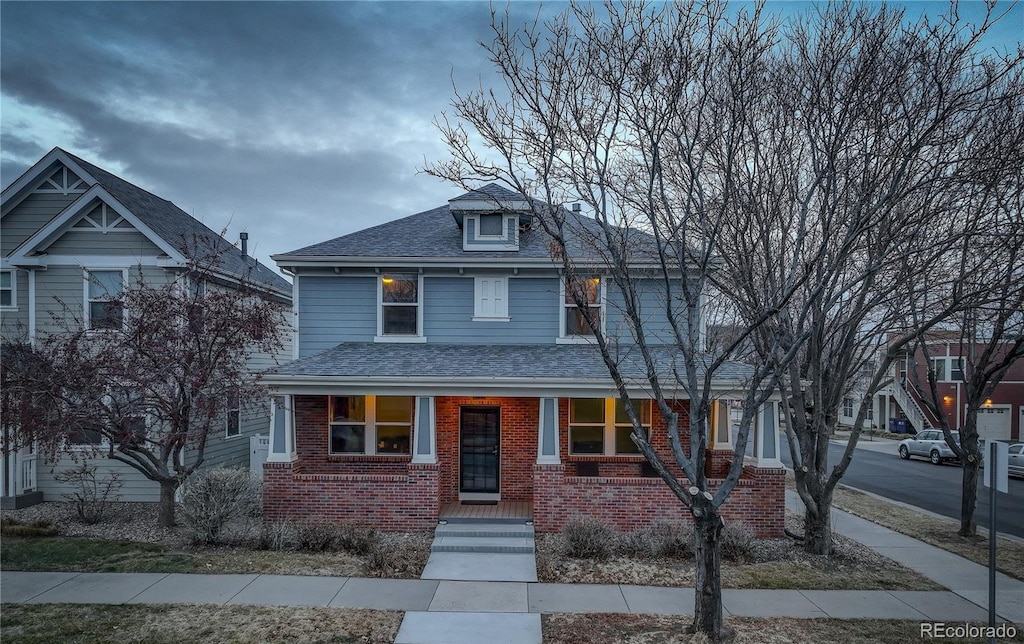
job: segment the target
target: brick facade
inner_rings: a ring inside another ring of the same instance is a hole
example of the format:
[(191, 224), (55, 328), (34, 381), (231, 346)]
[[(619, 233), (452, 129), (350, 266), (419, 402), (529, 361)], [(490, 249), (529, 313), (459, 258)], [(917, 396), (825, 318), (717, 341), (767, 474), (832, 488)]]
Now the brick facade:
[[(407, 455), (356, 456), (328, 455), (327, 397), (323, 396), (295, 396), (296, 461), (292, 463), (267, 463), (264, 467), (264, 508), (266, 520), (316, 518), (320, 520), (370, 523), (389, 530), (424, 530), (435, 525), (442, 505), (458, 500), (459, 446), (459, 417), (462, 406), (492, 406), (500, 408), (500, 487), (502, 500), (533, 502), (535, 527), (542, 531), (559, 531), (568, 519), (577, 514), (595, 516), (621, 531), (666, 518), (689, 520), (684, 506), (660, 479), (651, 477), (643, 456), (573, 456), (568, 453), (568, 399), (559, 399), (560, 465), (537, 465), (539, 398), (464, 397), (435, 397), (438, 464), (413, 464)], [(722, 510), (726, 520), (746, 523), (760, 536), (781, 536), (784, 516), (784, 470), (747, 468)], [(652, 419), (652, 444), (677, 477), (683, 474), (672, 458), (664, 420), (655, 408)], [(707, 471), (722, 478), (727, 470), (732, 453), (711, 452)], [(685, 452), (689, 452), (686, 401), (673, 404), (680, 421), (680, 438)], [(578, 476), (582, 464), (597, 472), (598, 476)], [(717, 489), (718, 481), (711, 480), (711, 490)]]

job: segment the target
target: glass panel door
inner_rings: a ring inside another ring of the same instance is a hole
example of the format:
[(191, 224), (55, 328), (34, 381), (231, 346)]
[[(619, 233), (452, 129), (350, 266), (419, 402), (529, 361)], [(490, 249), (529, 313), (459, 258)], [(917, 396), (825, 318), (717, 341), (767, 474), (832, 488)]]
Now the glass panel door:
[(500, 407), (462, 407), (460, 417), (460, 491), (468, 493), (499, 493), (500, 437)]

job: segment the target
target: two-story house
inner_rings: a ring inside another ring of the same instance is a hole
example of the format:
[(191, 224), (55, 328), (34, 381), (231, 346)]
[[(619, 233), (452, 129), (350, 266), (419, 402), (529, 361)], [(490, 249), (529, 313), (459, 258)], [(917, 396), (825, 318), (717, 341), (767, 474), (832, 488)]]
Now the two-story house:
[[(154, 287), (181, 278), (190, 261), (216, 256), (217, 266), (212, 275), (214, 282), (201, 284), (205, 288), (231, 288), (243, 278), (286, 306), (290, 305), (291, 285), (276, 273), (233, 245), (170, 202), (160, 198), (60, 148), (55, 148), (3, 190), (0, 226), (0, 325), (3, 342), (31, 342), (78, 324), (99, 332), (122, 325), (124, 313), (104, 303), (139, 279)], [(59, 501), (70, 490), (54, 476), (77, 460), (71, 457), (95, 453), (99, 437), (85, 432), (68, 445), (68, 456), (55, 463), (40, 463), (30, 444), (15, 451), (5, 449), (0, 469), (5, 506), (46, 499)], [(268, 430), (270, 414), (269, 403), (262, 409), (237, 409), (226, 414), (223, 429), (207, 443), (205, 465), (249, 465), (249, 436)], [(121, 499), (128, 501), (157, 501), (160, 488), (129, 466), (106, 459), (96, 459), (100, 477), (109, 471), (118, 472), (122, 480)], [(258, 372), (276, 365), (283, 356), (256, 354), (250, 367)]]
[[(296, 322), (295, 360), (267, 374), (265, 381), (277, 392), (269, 458), (264, 467), (264, 519), (350, 520), (392, 529), (425, 529), (470, 503), (532, 519), (539, 530), (558, 530), (573, 514), (593, 515), (622, 530), (664, 518), (685, 519), (683, 507), (630, 441), (631, 424), (576, 301), (569, 297), (550, 243), (526, 197), (491, 184), (430, 210), (273, 257), (293, 279)], [(621, 310), (622, 298), (607, 278), (607, 266), (597, 252), (587, 252), (587, 238), (598, 232), (594, 220), (570, 211), (566, 230), (590, 311), (615, 343), (615, 352), (652, 442), (669, 464), (672, 460), (663, 420), (652, 402), (645, 370)], [(753, 457), (723, 511), (728, 520), (744, 521), (762, 535), (781, 535), (784, 509), (776, 407), (769, 404), (758, 418)], [(671, 382), (675, 355), (657, 280), (651, 280), (640, 293), (647, 336), (663, 344), (652, 347), (663, 382)], [(729, 416), (723, 403), (715, 407), (710, 476), (722, 477), (731, 457)], [(716, 380), (723, 401), (738, 397), (747, 368), (737, 363), (730, 377)], [(684, 411), (690, 403), (682, 397), (672, 403)]]

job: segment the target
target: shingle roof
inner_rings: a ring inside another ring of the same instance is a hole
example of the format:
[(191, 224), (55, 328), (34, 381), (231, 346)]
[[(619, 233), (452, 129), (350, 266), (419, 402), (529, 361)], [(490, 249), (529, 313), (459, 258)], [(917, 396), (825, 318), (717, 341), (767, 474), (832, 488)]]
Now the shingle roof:
[[(527, 379), (563, 379), (570, 382), (612, 382), (597, 347), (590, 345), (496, 345), (372, 343), (343, 343), (321, 353), (285, 364), (270, 372), (270, 376), (421, 378), (428, 379), (463, 378), (488, 379), (522, 378)], [(639, 351), (624, 349), (619, 358), (620, 369), (626, 378), (639, 381), (646, 380), (647, 373)], [(672, 347), (652, 347), (660, 377), (667, 382), (674, 377), (672, 371), (678, 352)], [(716, 380), (739, 381), (752, 375), (750, 367), (739, 362), (728, 362), (716, 372)]]
[(217, 257), (217, 269), (229, 275), (239, 277), (243, 276), (255, 283), (274, 290), (287, 297), (291, 297), (291, 286), (288, 281), (250, 256), (244, 256), (225, 239), (172, 203), (128, 182), (121, 178), (78, 157), (63, 151), (94, 178), (105, 189), (166, 242), (190, 259), (203, 259), (212, 254)]
[[(519, 251), (463, 251), (462, 233), (446, 205), (292, 251), (273, 256), (278, 261), (315, 257), (348, 258), (372, 257), (469, 259), (474, 258), (501, 258), (550, 259), (552, 255), (551, 239), (538, 223), (520, 232)], [(567, 252), (578, 261), (600, 258), (594, 250), (601, 245), (594, 242), (603, 233), (600, 225), (593, 219), (584, 215), (564, 210)], [(526, 199), (522, 195), (493, 184), (489, 184), (476, 191), (461, 195), (450, 201), (478, 199), (480, 192), (497, 199)], [(652, 238), (637, 231), (629, 231), (628, 235), (635, 249), (654, 242)]]
[(454, 198), (449, 201), (477, 200), (482, 198), (508, 201), (525, 200), (526, 198), (522, 193), (514, 192), (495, 183), (491, 183)]

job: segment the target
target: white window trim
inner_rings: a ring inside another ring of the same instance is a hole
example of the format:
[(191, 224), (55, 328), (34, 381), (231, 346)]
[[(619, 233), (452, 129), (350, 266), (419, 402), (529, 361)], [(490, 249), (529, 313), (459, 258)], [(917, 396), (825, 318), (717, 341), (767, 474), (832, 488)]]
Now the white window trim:
[(422, 273), (417, 274), (417, 333), (408, 335), (390, 334), (383, 334), (383, 276), (390, 273), (399, 274), (409, 274), (409, 271), (397, 271), (383, 272), (376, 276), (377, 292), (377, 332), (373, 342), (412, 343), (424, 343), (428, 340), (423, 333), (424, 311), (424, 277)]
[[(474, 279), (474, 314), (471, 321), (488, 322), (511, 322), (508, 312), (509, 276), (476, 276)], [(482, 309), (481, 305), (482, 299), (482, 280), (500, 280), (502, 285), (501, 288), (503, 292), (502, 303), (502, 309), (497, 311), (498, 315), (486, 315)]]
[[(359, 425), (359, 422), (341, 422), (335, 423), (331, 421), (333, 401), (334, 397), (347, 397), (343, 395), (328, 395), (327, 452), (329, 456), (377, 456), (377, 437), (376, 404), (378, 396), (369, 394), (362, 396), (364, 400), (364, 443), (365, 447), (363, 452), (331, 452), (331, 427), (336, 424), (341, 425)], [(418, 399), (414, 397), (414, 402), (409, 427), (410, 445), (408, 454), (404, 454), (389, 452), (381, 453), (385, 456), (413, 457), (415, 449), (414, 438), (418, 404)], [(401, 423), (389, 422), (384, 424), (392, 426), (404, 425)]]
[(0, 307), (0, 310), (7, 311), (18, 311), (17, 288), (18, 269), (12, 268), (4, 268), (0, 269), (0, 273), (9, 273), (11, 277), (11, 284), (10, 288), (11, 296), (11, 306), (4, 306)]
[[(560, 285), (558, 299), (559, 307), (559, 330), (556, 344), (592, 344), (596, 342), (595, 337), (590, 335), (575, 335), (569, 336), (565, 335), (566, 311), (569, 306), (574, 306), (565, 302), (566, 281), (564, 277), (558, 280)], [(600, 279), (599, 290), (599, 301), (597, 305), (601, 310), (601, 334), (606, 335), (607, 316), (606, 295), (606, 278), (599, 274), (593, 274), (587, 278), (596, 277)]]
[[(128, 269), (123, 267), (88, 266), (90, 267), (83, 267), (83, 310), (84, 308), (83, 322), (87, 331), (92, 332), (104, 332), (113, 330), (115, 329), (91, 329), (89, 288), (90, 282), (90, 273), (95, 272), (110, 272), (119, 271), (122, 275), (122, 295), (127, 288), (128, 280)], [(122, 330), (126, 329), (127, 319), (127, 312), (122, 309)]]
[[(519, 249), (519, 242), (518, 215), (514, 214), (489, 212), (487, 213), (469, 214), (465, 215), (463, 226), (463, 249), (469, 251), (514, 251)], [(480, 233), (481, 227), (481, 216), (485, 215), (498, 214), (502, 217), (502, 233), (498, 235), (484, 235)], [(469, 240), (470, 221), (475, 232), (475, 240)], [(516, 225), (510, 227), (510, 220), (516, 220)], [(493, 242), (505, 242), (497, 245)], [(513, 233), (509, 235), (510, 228)]]
[[(568, 440), (568, 447), (570, 455), (583, 457), (590, 456), (631, 457), (639, 456), (639, 453), (617, 453), (615, 444), (616, 429), (620, 427), (632, 429), (632, 424), (616, 424), (615, 419), (615, 409), (618, 398), (604, 398), (604, 424), (590, 423), (574, 423), (572, 417), (572, 399), (569, 399), (568, 408), (569, 419), (567, 432)], [(603, 430), (603, 452), (599, 454), (587, 453), (576, 453), (572, 451), (572, 429), (574, 425), (593, 427), (601, 426)], [(647, 401), (647, 419), (642, 419), (642, 426), (647, 430), (649, 438), (653, 422), (653, 402)]]
[[(475, 221), (476, 238), (479, 240), (496, 241), (504, 241), (508, 240), (508, 221), (510, 217), (501, 213), (479, 213), (481, 214), (471, 216)], [(495, 216), (500, 218), (501, 224), (501, 233), (496, 235), (486, 234), (482, 233), (482, 221), (485, 216)]]
[[(948, 383), (959, 383), (963, 382), (966, 375), (966, 361), (964, 356), (939, 356), (929, 358), (929, 362), (928, 366), (930, 370), (933, 363), (940, 362), (944, 364), (942, 378), (937, 378), (935, 382)], [(956, 366), (962, 377), (961, 379), (953, 379), (954, 366)]]
[[(241, 399), (239, 398), (237, 402), (237, 407), (233, 408), (228, 408), (226, 405), (225, 416), (224, 436), (225, 440), (231, 440), (240, 438), (244, 435), (242, 424), (242, 408)], [(237, 421), (238, 433), (233, 435), (228, 432), (230, 427), (229, 420), (232, 414), (236, 415)], [(230, 405), (230, 396), (228, 402)]]

